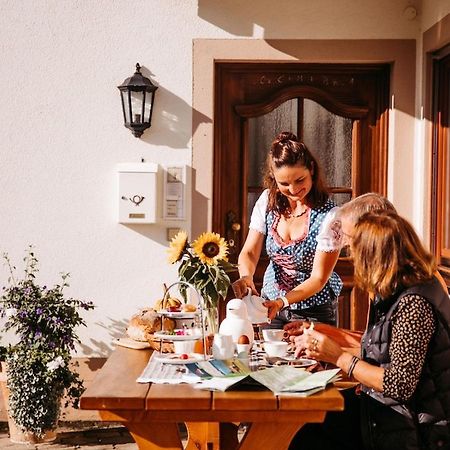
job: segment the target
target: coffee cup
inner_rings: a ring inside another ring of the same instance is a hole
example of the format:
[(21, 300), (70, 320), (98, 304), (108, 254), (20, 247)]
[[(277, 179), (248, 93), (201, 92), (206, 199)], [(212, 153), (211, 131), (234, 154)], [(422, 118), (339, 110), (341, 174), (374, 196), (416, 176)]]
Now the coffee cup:
[(264, 342), (264, 349), (266, 353), (269, 357), (282, 357), (286, 355), (288, 348), (288, 342), (282, 341), (266, 341), (268, 342)]
[(282, 329), (263, 329), (262, 332), (264, 340), (265, 341), (282, 341), (282, 339), (286, 336), (286, 332)]

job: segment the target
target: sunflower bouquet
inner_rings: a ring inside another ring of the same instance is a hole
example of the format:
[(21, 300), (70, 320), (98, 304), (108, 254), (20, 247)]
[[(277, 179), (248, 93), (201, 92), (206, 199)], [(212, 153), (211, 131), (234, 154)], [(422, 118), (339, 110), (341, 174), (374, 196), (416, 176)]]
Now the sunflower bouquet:
[[(179, 280), (192, 284), (198, 290), (202, 297), (206, 308), (216, 308), (221, 298), (225, 298), (229, 287), (231, 283), (228, 273), (232, 272), (236, 270), (236, 266), (228, 262), (227, 258), (228, 250), (228, 246), (225, 240), (219, 234), (211, 232), (202, 233), (195, 241), (189, 244), (187, 232), (181, 230), (172, 240), (168, 249), (169, 257), (169, 262), (173, 264), (181, 262), (178, 270)], [(186, 301), (187, 286), (180, 286), (180, 292)]]

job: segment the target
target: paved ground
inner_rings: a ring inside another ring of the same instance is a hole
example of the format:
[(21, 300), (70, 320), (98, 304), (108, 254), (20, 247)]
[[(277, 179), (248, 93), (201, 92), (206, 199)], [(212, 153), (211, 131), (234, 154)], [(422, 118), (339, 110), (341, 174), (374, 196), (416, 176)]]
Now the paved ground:
[(7, 424), (0, 424), (0, 450), (25, 450), (29, 449), (50, 450), (64, 450), (73, 449), (96, 450), (109, 450), (113, 449), (120, 450), (137, 450), (137, 447), (127, 430), (119, 424), (111, 424), (107, 426), (97, 423), (75, 423), (73, 424), (66, 424), (58, 429), (58, 436), (55, 442), (46, 444), (32, 445), (16, 444), (11, 442), (9, 438)]

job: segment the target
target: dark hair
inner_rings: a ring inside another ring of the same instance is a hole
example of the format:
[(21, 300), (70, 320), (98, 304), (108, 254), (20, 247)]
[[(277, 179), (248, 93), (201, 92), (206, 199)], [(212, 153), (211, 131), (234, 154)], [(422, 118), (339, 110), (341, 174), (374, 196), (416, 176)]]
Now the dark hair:
[(425, 249), (411, 224), (405, 219), (393, 212), (364, 213), (355, 226), (355, 230), (351, 244), (351, 253), (354, 263), (356, 284), (361, 288), (385, 298), (389, 297), (398, 291), (431, 280), (436, 269), (436, 265), (433, 256)]
[(269, 189), (269, 194), (268, 209), (277, 211), (282, 214), (289, 210), (289, 204), (287, 198), (279, 192), (275, 178), (273, 174), (273, 167), (278, 168), (285, 166), (294, 167), (292, 166), (301, 165), (310, 171), (312, 175), (312, 186), (310, 192), (306, 195), (306, 200), (309, 207), (316, 207), (321, 206), (326, 202), (329, 197), (328, 192), (321, 176), (321, 171), (317, 161), (308, 149), (306, 145), (298, 140), (297, 136), (289, 132), (281, 132), (272, 143), (266, 162), (266, 168), (264, 180), (265, 187)]

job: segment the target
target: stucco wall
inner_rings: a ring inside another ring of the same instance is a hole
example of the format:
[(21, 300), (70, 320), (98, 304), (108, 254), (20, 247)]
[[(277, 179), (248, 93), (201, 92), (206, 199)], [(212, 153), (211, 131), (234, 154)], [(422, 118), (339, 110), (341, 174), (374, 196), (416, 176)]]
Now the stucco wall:
[[(176, 280), (176, 269), (166, 264), (166, 227), (175, 225), (189, 229), (192, 221), (141, 226), (124, 226), (116, 222), (116, 163), (145, 160), (163, 165), (192, 163), (192, 39), (263, 38), (284, 39), (415, 39), (419, 37), (421, 19), (408, 20), (403, 13), (408, 1), (379, 0), (355, 2), (351, 0), (281, 1), (142, 0), (138, 1), (84, 0), (0, 0), (0, 81), (2, 87), (0, 109), (0, 251), (8, 251), (19, 264), (27, 244), (34, 244), (42, 265), (41, 281), (48, 284), (56, 280), (60, 270), (72, 273), (70, 295), (92, 300), (98, 308), (86, 316), (88, 328), (80, 330), (83, 343), (80, 353), (89, 356), (107, 353), (113, 338), (120, 335), (129, 317), (138, 308), (152, 303), (162, 294), (161, 284)], [(132, 74), (137, 61), (158, 86), (152, 128), (137, 140), (123, 125), (117, 85)], [(410, 215), (414, 207), (406, 188), (396, 185), (397, 157), (390, 160), (390, 191), (395, 201), (406, 201), (404, 211)], [(7, 272), (0, 270), (0, 281), (5, 282)], [(427, 12), (427, 22), (435, 19)]]

